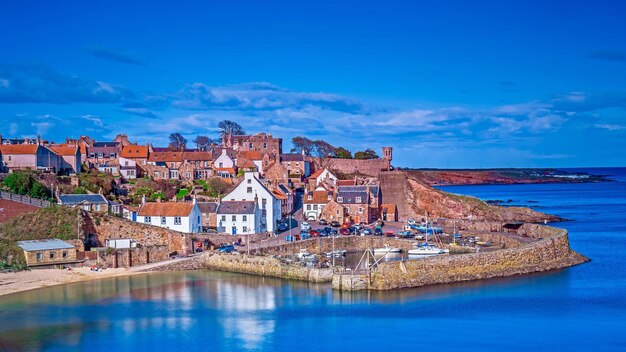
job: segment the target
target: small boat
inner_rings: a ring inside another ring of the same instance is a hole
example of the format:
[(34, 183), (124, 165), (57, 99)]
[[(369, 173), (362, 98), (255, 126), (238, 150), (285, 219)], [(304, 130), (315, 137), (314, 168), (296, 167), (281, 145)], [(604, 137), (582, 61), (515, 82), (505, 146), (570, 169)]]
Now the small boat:
[(295, 256), (302, 259), (310, 255), (310, 253), (305, 249), (301, 249)]
[(390, 245), (384, 245), (384, 247), (374, 249), (374, 253), (377, 254), (398, 253), (402, 252), (401, 251), (401, 249), (389, 246)]
[(346, 252), (346, 250), (333, 250), (335, 251), (328, 252), (324, 255), (328, 258), (332, 258), (333, 257), (338, 258), (336, 257), (341, 257), (345, 256)]
[(422, 245), (412, 249), (408, 251), (409, 256), (410, 255), (436, 255), (449, 253), (449, 249), (442, 249), (430, 244), (426, 244), (428, 245)]

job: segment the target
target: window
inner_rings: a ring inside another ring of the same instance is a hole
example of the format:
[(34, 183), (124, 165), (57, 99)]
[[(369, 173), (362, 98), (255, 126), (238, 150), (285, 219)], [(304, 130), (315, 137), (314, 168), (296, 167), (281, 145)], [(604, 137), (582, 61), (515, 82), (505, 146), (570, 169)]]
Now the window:
[(181, 217), (174, 217), (174, 224), (177, 225), (181, 225), (182, 221)]
[(160, 172), (156, 171), (154, 173), (154, 178), (158, 178), (159, 177), (159, 173)]
[(98, 158), (103, 158), (103, 153), (99, 153), (97, 154)]
[(337, 197), (337, 202), (341, 202), (339, 203), (343, 202), (343, 197)]
[(243, 226), (243, 230), (242, 228), (243, 232), (244, 233), (248, 232), (248, 230), (247, 226)]
[(226, 215), (222, 215), (221, 220), (222, 221), (226, 221)]
[(363, 213), (363, 208), (361, 207), (358, 208), (358, 213)]
[(251, 179), (248, 179), (247, 182), (249, 184), (251, 184)]
[(356, 197), (356, 201), (357, 203), (361, 203), (361, 197)]
[(262, 208), (266, 209), (264, 208), (266, 208), (267, 200), (264, 198), (262, 198)]
[(232, 215), (232, 221), (235, 222), (236, 222), (236, 215)]
[(161, 219), (161, 225), (166, 225), (166, 217), (162, 216)]
[(313, 205), (313, 210), (317, 210), (318, 209), (318, 205), (316, 204)]
[(307, 204), (307, 210), (311, 210), (311, 205), (309, 204)]
[(242, 218), (242, 219), (244, 222), (247, 221), (247, 215), (243, 215)]
[(252, 191), (252, 187), (247, 187), (247, 193), (250, 193), (251, 195)]
[(8, 156), (8, 161), (11, 161), (11, 155)]
[(166, 173), (164, 172), (161, 173), (163, 179), (166, 179)]
[(186, 172), (186, 178), (189, 179), (191, 178), (191, 176), (190, 172)]
[(300, 163), (298, 162), (296, 162), (296, 166), (299, 166)]
[(146, 159), (142, 160), (142, 164), (145, 165), (146, 165), (146, 160), (144, 160)]
[(174, 168), (174, 163), (170, 163), (170, 168)]
[(204, 161), (204, 165), (203, 163), (204, 167), (206, 167), (208, 166), (208, 162), (206, 161)]
[(51, 251), (50, 253), (49, 251), (49, 257), (50, 259), (54, 259), (55, 257), (55, 253)]
[(327, 200), (331, 200), (332, 199), (332, 195), (330, 193), (327, 198), (329, 199)]
[(263, 148), (266, 149), (267, 149), (267, 143), (263, 143)]
[(115, 158), (116, 157), (116, 153), (110, 153), (110, 158)]
[(36, 259), (37, 261), (41, 261), (43, 258), (43, 254), (39, 252), (37, 253), (36, 254)]
[(67, 251), (63, 251), (62, 254), (62, 258), (67, 258), (68, 254)]
[(219, 165), (220, 168), (223, 168), (223, 162), (220, 162)]
[(95, 153), (90, 153), (89, 157), (91, 158), (95, 158)]
[(311, 194), (308, 195), (308, 200), (312, 200), (312, 198), (313, 198)]
[(151, 217), (149, 216), (145, 216), (144, 219), (144, 223), (149, 224), (151, 224)]
[(249, 149), (253, 149), (253, 144), (251, 143), (249, 143)]

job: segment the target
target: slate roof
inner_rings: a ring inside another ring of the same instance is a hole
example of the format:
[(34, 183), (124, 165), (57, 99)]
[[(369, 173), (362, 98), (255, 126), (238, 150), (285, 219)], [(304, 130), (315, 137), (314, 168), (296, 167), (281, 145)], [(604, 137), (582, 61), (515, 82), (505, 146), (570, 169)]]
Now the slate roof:
[(115, 147), (115, 148), (119, 147), (120, 142), (94, 142), (93, 145), (94, 148), (103, 147)]
[(285, 161), (289, 162), (296, 161), (305, 161), (304, 158), (305, 157), (301, 154), (295, 153), (291, 153), (289, 154), (282, 154), (280, 155), (281, 159), (281, 161)]
[(59, 199), (62, 205), (76, 205), (84, 203), (95, 204), (108, 204), (108, 202), (104, 196), (100, 194), (64, 194), (59, 196)]
[(254, 201), (224, 201), (218, 206), (217, 214), (254, 214), (256, 205)]
[[(368, 192), (344, 192), (340, 191), (337, 195), (337, 201), (342, 204), (368, 204)], [(361, 200), (362, 201), (358, 202), (357, 203), (356, 198), (360, 196)]]
[(339, 186), (338, 188), (339, 192), (366, 192), (370, 191), (374, 197), (378, 197), (379, 190), (379, 186), (375, 185), (358, 185), (356, 186)]
[(26, 251), (52, 250), (59, 249), (72, 249), (76, 247), (62, 240), (58, 239), (43, 239), (41, 240), (34, 240), (18, 241), (17, 243), (19, 247)]
[(161, 203), (158, 202), (154, 203), (146, 203), (141, 205), (138, 211), (138, 216), (161, 216), (170, 217), (175, 216), (186, 217), (190, 215), (193, 209), (194, 205), (193, 203), (177, 202), (163, 202)]
[(201, 213), (205, 214), (210, 213), (217, 213), (218, 203), (214, 202), (197, 202), (198, 206), (201, 212)]

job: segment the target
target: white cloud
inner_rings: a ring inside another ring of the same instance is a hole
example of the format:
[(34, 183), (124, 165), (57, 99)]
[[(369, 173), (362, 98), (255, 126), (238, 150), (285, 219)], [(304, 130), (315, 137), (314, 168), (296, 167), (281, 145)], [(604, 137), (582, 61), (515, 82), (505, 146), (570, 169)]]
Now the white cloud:
[(599, 123), (601, 124), (597, 124), (593, 125), (597, 128), (612, 131), (614, 131), (626, 129), (626, 126), (614, 124), (607, 124)]
[(102, 121), (99, 117), (92, 115), (84, 115), (80, 118), (93, 122), (95, 126), (103, 127), (104, 125)]

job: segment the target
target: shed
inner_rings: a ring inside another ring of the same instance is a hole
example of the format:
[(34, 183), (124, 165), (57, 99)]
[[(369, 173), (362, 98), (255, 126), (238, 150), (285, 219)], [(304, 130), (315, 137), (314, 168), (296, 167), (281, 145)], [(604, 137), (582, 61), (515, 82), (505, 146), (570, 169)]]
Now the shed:
[(398, 216), (397, 205), (395, 204), (391, 204), (387, 203), (389, 204), (382, 204), (381, 207), (382, 220), (384, 221), (388, 221), (397, 222), (398, 220)]
[(78, 262), (77, 257), (77, 250), (74, 246), (60, 239), (45, 239), (41, 240), (36, 240), (18, 241), (17, 244), (24, 252), (26, 262), (29, 267), (45, 267), (75, 264)]

